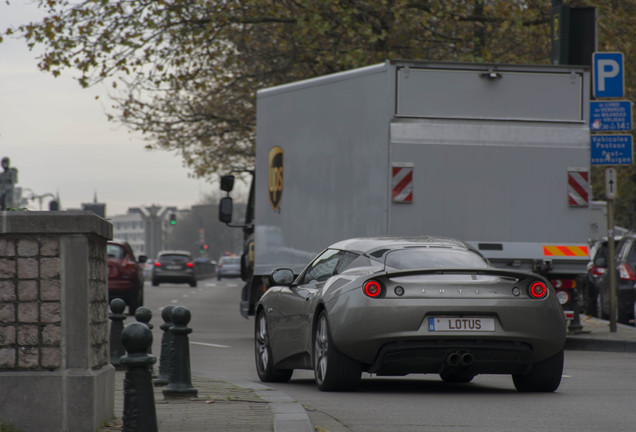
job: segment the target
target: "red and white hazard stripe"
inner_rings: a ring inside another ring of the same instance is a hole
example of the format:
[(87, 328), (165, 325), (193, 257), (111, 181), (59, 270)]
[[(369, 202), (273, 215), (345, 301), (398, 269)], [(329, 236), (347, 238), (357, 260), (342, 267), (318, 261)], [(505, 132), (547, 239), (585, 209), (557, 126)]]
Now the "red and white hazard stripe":
[(571, 206), (588, 206), (589, 200), (589, 171), (568, 171), (568, 204)]
[(411, 203), (413, 200), (413, 164), (396, 164), (398, 163), (392, 165), (392, 196), (393, 202)]

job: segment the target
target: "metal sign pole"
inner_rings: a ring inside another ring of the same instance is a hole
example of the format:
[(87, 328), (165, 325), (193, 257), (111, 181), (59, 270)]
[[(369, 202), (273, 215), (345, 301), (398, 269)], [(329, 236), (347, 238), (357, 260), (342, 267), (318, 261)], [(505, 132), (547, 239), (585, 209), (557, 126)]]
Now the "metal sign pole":
[(607, 271), (609, 271), (610, 291), (610, 332), (615, 333), (617, 330), (617, 318), (616, 314), (617, 310), (616, 274), (615, 255), (614, 228), (614, 200), (616, 196), (617, 183), (616, 180), (616, 170), (613, 168), (607, 168), (605, 174), (606, 180), (607, 213), (608, 235), (608, 262)]

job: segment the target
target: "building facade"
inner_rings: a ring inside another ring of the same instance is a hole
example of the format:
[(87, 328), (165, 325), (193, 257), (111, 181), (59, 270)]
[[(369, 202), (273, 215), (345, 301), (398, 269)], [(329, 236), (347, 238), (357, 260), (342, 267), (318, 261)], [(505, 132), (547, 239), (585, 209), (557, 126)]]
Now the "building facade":
[(128, 214), (114, 216), (110, 218), (110, 220), (113, 226), (113, 237), (114, 239), (127, 241), (131, 246), (137, 257), (140, 255), (148, 255), (146, 248), (146, 230), (144, 221), (141, 214), (129, 212)]

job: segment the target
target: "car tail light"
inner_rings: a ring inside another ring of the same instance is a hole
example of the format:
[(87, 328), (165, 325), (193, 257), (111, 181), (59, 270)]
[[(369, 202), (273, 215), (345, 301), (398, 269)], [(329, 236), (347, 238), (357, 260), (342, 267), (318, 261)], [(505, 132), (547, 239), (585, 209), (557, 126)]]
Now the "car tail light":
[(553, 279), (555, 280), (550, 280), (550, 282), (554, 287), (556, 289), (571, 289), (576, 288), (576, 280), (572, 279)]
[(364, 294), (370, 297), (375, 298), (379, 296), (381, 294), (382, 290), (382, 286), (378, 281), (374, 280), (370, 280), (366, 282), (365, 282), (363, 286), (363, 290)]
[(623, 263), (618, 267), (620, 279), (627, 280), (636, 280), (636, 271), (635, 273), (631, 266), (626, 263)]
[(154, 264), (155, 267), (161, 267), (161, 263), (159, 261), (155, 261)]
[(194, 267), (194, 263), (193, 262), (189, 262), (185, 265), (190, 268)]
[(597, 266), (592, 266), (589, 270), (590, 276), (591, 274), (594, 278), (598, 278), (600, 277), (606, 272), (606, 268)]
[(539, 299), (545, 297), (547, 294), (547, 289), (546, 284), (540, 281), (536, 281), (531, 284), (529, 291), (530, 292), (530, 296), (533, 298)]

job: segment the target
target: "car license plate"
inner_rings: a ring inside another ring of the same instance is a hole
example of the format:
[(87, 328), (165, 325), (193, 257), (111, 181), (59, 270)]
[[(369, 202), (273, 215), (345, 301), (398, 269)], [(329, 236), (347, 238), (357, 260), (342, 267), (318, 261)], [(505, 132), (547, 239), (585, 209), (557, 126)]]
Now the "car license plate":
[(453, 331), (476, 332), (488, 332), (495, 331), (495, 319), (491, 317), (450, 317), (429, 317), (428, 322), (429, 331)]
[(179, 270), (180, 268), (180, 266), (178, 265), (167, 265), (166, 268), (168, 270)]

